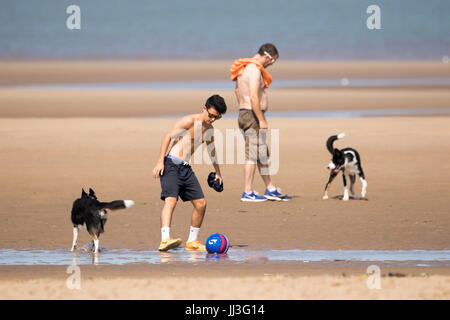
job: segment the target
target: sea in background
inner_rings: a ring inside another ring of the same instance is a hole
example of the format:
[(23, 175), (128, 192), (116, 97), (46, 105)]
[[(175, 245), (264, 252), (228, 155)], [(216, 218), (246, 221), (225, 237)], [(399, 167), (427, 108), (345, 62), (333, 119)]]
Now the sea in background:
[[(0, 5), (0, 60), (55, 60), (122, 59), (132, 60), (149, 59), (227, 59), (253, 55), (261, 44), (268, 42), (275, 43), (283, 60), (404, 60), (411, 59), (440, 60), (450, 55), (450, 0), (305, 0), (263, 0), (253, 1), (231, 0), (223, 1), (201, 0), (178, 0), (160, 1), (138, 0), (129, 1), (121, 0), (1, 0)], [(81, 12), (81, 30), (69, 30), (66, 25), (68, 5), (79, 5)], [(381, 30), (369, 30), (365, 24), (370, 14), (366, 13), (367, 7), (374, 4), (381, 8)]]

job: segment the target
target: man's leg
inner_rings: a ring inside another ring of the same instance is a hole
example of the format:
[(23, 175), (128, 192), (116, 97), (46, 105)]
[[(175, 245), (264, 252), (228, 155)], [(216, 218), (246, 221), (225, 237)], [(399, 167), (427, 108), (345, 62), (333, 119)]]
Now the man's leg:
[(177, 203), (177, 198), (175, 197), (166, 197), (164, 200), (164, 205), (161, 214), (161, 226), (162, 228), (166, 227), (170, 228), (173, 212)]
[(200, 199), (196, 199), (191, 201), (194, 208), (191, 220), (191, 225), (188, 239), (186, 243), (185, 250), (205, 251), (206, 247), (197, 240), (199, 231), (203, 221), (206, 210), (206, 201), (205, 197)]
[(253, 185), (254, 177), (256, 169), (256, 164), (251, 162), (246, 162), (244, 166), (244, 173), (245, 185), (244, 192), (248, 193), (248, 194), (252, 192), (253, 190)]
[(258, 156), (258, 167), (261, 177), (265, 184), (266, 188), (264, 195), (268, 200), (286, 201), (290, 199), (287, 196), (282, 194), (274, 185), (271, 180), (271, 176), (269, 173), (269, 151), (267, 143), (267, 132), (261, 130), (259, 135)]
[(267, 130), (258, 130), (258, 143), (257, 148), (258, 162), (258, 169), (262, 179), (267, 189), (272, 190), (276, 188), (271, 181), (271, 177), (269, 173), (269, 152), (267, 142)]
[(196, 199), (191, 201), (193, 205), (194, 208), (191, 220), (191, 226), (198, 228), (200, 228), (202, 224), (204, 216), (206, 211), (206, 207), (207, 203), (205, 198), (200, 198), (202, 199)]
[(272, 190), (277, 188), (272, 184), (271, 180), (271, 176), (268, 174), (264, 174), (269, 171), (268, 166), (269, 165), (264, 165), (259, 162), (258, 163), (258, 169), (262, 179), (265, 184), (266, 188), (267, 189)]
[(159, 247), (159, 251), (166, 251), (177, 247), (182, 243), (181, 239), (170, 239), (170, 229), (173, 212), (177, 203), (177, 197), (166, 197), (164, 200), (164, 205), (161, 214), (161, 243)]
[(258, 156), (257, 155), (258, 150), (257, 145), (257, 137), (255, 129), (250, 129), (245, 133), (246, 145), (246, 161), (244, 167), (244, 192), (241, 198), (241, 201), (259, 202), (268, 200), (264, 197), (254, 193), (253, 189), (253, 185), (255, 173), (257, 165)]
[(253, 187), (254, 178), (256, 169), (257, 157), (257, 138), (258, 124), (256, 119), (252, 111), (248, 110), (239, 112), (239, 126), (242, 131), (244, 137), (245, 143), (245, 154), (244, 175), (244, 192), (241, 198), (241, 201), (259, 202), (267, 200), (265, 197), (254, 194)]

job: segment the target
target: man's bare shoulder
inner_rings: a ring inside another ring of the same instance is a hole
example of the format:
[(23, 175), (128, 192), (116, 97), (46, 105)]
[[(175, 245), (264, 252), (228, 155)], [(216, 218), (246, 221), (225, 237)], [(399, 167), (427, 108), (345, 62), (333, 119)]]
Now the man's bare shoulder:
[(185, 129), (189, 128), (193, 126), (196, 119), (197, 114), (190, 114), (192, 115), (187, 115), (183, 117), (179, 120), (177, 122), (175, 125), (176, 127)]
[(256, 72), (254, 71), (260, 72), (260, 71), (258, 67), (255, 63), (250, 63), (245, 66), (244, 70), (248, 72)]
[(244, 70), (242, 76), (252, 78), (258, 78), (261, 76), (261, 72), (258, 67), (255, 63), (251, 63), (247, 65)]

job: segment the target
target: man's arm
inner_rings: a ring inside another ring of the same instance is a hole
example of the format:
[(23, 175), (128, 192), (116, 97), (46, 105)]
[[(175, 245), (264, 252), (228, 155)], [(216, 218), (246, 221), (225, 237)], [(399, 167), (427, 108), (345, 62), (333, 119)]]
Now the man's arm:
[(157, 163), (153, 171), (153, 177), (156, 178), (161, 174), (162, 175), (164, 171), (164, 158), (168, 150), (171, 141), (176, 138), (181, 136), (193, 125), (194, 119), (192, 116), (187, 116), (179, 120), (169, 132), (163, 137), (160, 149), (160, 152)]
[(238, 82), (236, 79), (235, 93), (238, 103), (239, 106), (240, 104), (240, 96), (238, 84)]
[(215, 145), (214, 140), (214, 136), (212, 135), (210, 140), (208, 141), (206, 141), (208, 153), (209, 153), (212, 163), (216, 173), (216, 181), (218, 178), (221, 184), (223, 183), (222, 175), (221, 174), (219, 165), (217, 161)]
[(263, 113), (261, 109), (260, 101), (259, 96), (259, 90), (261, 90), (261, 73), (258, 67), (252, 65), (252, 68), (248, 70), (249, 72), (249, 84), (250, 98), (251, 106), (259, 122), (260, 129), (267, 129), (268, 127)]

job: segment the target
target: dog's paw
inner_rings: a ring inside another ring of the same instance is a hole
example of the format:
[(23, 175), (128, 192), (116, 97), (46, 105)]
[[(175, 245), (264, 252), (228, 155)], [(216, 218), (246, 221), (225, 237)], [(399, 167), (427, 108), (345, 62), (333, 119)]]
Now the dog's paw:
[(344, 201), (348, 201), (349, 200), (349, 196), (347, 196), (349, 195), (345, 196), (341, 199)]
[(328, 195), (325, 195), (321, 198), (324, 200), (328, 199)]

